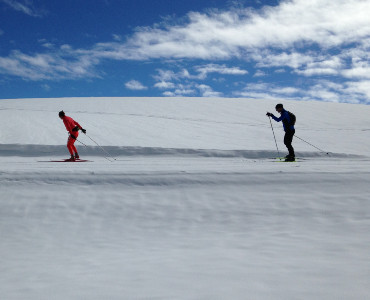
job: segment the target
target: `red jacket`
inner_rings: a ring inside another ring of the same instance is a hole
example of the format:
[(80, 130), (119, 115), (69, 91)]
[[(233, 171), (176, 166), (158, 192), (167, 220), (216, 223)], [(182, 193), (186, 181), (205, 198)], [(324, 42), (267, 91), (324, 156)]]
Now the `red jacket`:
[(73, 130), (77, 125), (78, 129), (82, 129), (82, 128), (79, 123), (74, 120), (71, 117), (65, 116), (64, 115), (63, 120), (64, 124), (68, 132), (73, 135), (76, 132), (73, 132)]

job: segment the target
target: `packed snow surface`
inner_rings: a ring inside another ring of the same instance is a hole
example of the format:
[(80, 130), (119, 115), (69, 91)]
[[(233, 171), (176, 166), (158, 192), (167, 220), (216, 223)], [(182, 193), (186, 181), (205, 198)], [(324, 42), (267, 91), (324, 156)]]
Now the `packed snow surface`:
[[(293, 143), (298, 157), (297, 162), (285, 163), (279, 161), (272, 130), (266, 111), (274, 112), (276, 101), (240, 99), (156, 98), (64, 98), (60, 99), (32, 99), (0, 100), (0, 271), (0, 299), (12, 300), (65, 299), (323, 299), (367, 299), (370, 292), (369, 278), (370, 272), (370, 156), (370, 106), (312, 102), (283, 102), (286, 108), (297, 115), (296, 135), (304, 140), (294, 139)], [(67, 133), (57, 114), (61, 109), (87, 129), (87, 135), (80, 134), (77, 144), (81, 157), (90, 161), (76, 163), (52, 162), (69, 156), (66, 146)], [(281, 123), (272, 122), (281, 155), (286, 155)]]

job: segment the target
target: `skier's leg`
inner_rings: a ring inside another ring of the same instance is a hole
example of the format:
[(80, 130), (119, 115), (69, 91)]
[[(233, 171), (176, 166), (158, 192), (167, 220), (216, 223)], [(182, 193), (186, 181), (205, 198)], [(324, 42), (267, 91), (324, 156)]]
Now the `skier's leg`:
[(73, 154), (74, 152), (74, 145), (73, 145), (75, 140), (72, 138), (70, 137), (68, 138), (67, 147), (71, 155), (71, 157), (75, 154)]
[(79, 158), (77, 150), (75, 144), (75, 142), (78, 137), (79, 134), (78, 131), (74, 133), (74, 135), (76, 138), (76, 139), (72, 139), (73, 141), (72, 145), (72, 149), (75, 154), (75, 157), (78, 158)]
[(293, 137), (295, 133), (294, 129), (293, 131), (287, 131), (285, 134), (284, 139), (284, 143), (286, 146), (289, 152), (289, 156), (291, 157), (295, 157), (295, 153), (292, 144)]

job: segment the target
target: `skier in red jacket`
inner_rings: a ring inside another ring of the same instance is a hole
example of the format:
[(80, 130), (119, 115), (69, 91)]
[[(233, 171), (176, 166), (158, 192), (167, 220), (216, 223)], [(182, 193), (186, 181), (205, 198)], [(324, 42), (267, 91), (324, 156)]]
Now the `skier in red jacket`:
[(78, 130), (80, 130), (85, 134), (86, 134), (86, 130), (82, 128), (80, 124), (74, 120), (72, 118), (65, 115), (64, 111), (60, 111), (59, 114), (60, 119), (62, 119), (65, 126), (70, 135), (69, 136), (67, 144), (67, 147), (71, 155), (71, 158), (66, 161), (74, 161), (77, 159), (79, 159), (79, 155), (76, 148), (74, 144), (79, 134)]

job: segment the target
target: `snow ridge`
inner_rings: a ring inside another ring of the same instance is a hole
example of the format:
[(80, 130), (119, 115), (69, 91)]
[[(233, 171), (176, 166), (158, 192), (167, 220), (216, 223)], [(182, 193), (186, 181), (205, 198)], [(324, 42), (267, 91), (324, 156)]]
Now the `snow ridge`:
[[(158, 147), (110, 146), (104, 146), (103, 149), (116, 158), (121, 157), (121, 158), (135, 156), (168, 156), (191, 157), (208, 157), (231, 158), (262, 159), (277, 157), (277, 150), (230, 150), (208, 149), (165, 148)], [(39, 157), (51, 157), (67, 155), (66, 152), (66, 147), (63, 145), (32, 145), (28, 144), (24, 145), (20, 144), (2, 144), (0, 147), (0, 156)], [(301, 152), (297, 152), (297, 157), (306, 158), (364, 158), (367, 156), (342, 153), (332, 153), (300, 151)], [(80, 155), (88, 156), (101, 157), (107, 155), (99, 146), (89, 146), (85, 147), (80, 145), (79, 150)]]

